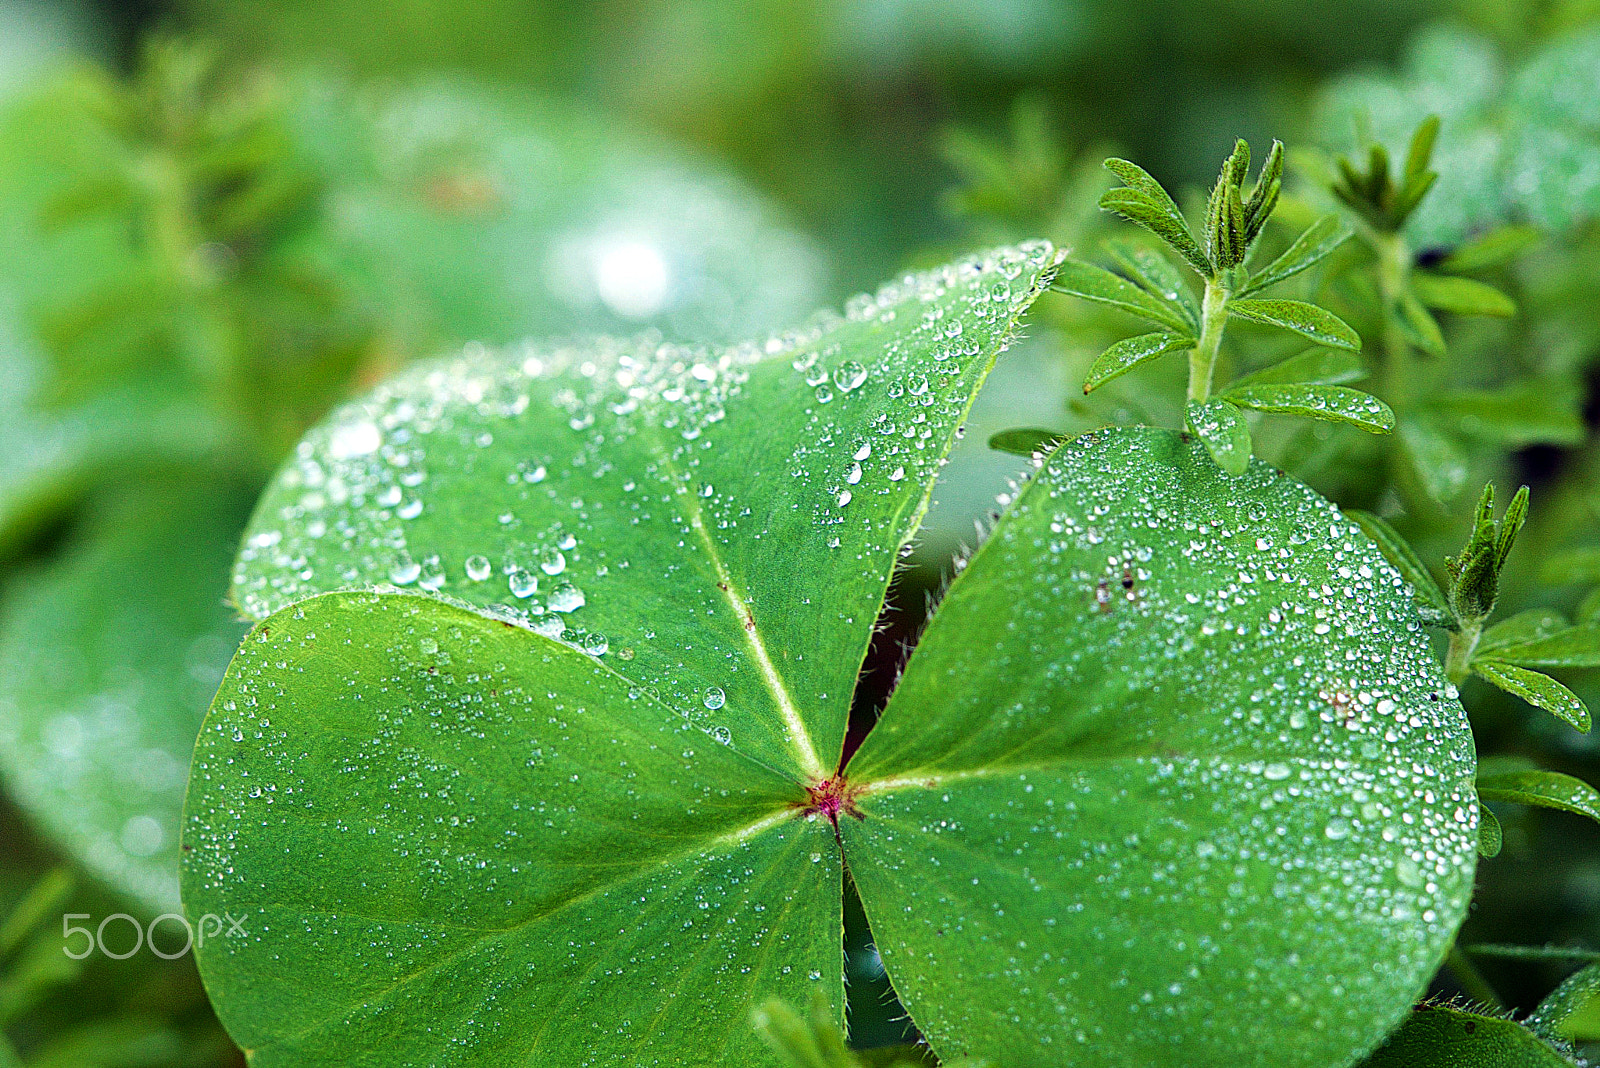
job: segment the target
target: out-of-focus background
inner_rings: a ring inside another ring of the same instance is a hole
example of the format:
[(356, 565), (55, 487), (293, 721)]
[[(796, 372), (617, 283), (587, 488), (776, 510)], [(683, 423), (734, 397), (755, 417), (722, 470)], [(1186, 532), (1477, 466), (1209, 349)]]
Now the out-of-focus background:
[[(1441, 114), (1440, 185), (1407, 232), (1421, 263), (1505, 223), (1528, 228), (1528, 249), (1496, 275), (1524, 309), (1513, 322), (1448, 322), (1453, 409), (1431, 415), (1404, 476), (1337, 431), (1260, 447), (1342, 503), (1378, 508), (1406, 527), (1436, 564), (1460, 536), (1483, 479), (1534, 484), (1534, 517), (1505, 595), (1510, 608), (1577, 600), (1600, 547), (1600, 450), (1596, 450), (1600, 291), (1600, 0), (354, 0), (0, 0), (0, 1025), (0, 1067), (243, 1064), (211, 1015), (176, 920), (176, 879), (178, 817), (194, 731), (243, 628), (224, 601), (230, 560), (255, 495), (310, 421), (405, 363), (469, 343), (505, 345), (543, 336), (652, 330), (679, 341), (716, 344), (779, 329), (907, 269), (993, 243), (1043, 236), (1090, 254), (1120, 226), (1094, 209), (1107, 153), (1129, 156), (1190, 197), (1207, 187), (1235, 137), (1285, 140), (1295, 162), (1288, 213), (1318, 201), (1309, 175), (1369, 137), (1398, 146), (1425, 115)], [(1157, 372), (1088, 405), (1078, 388), (1088, 361), (1126, 327), (1065, 297), (1044, 298), (1024, 342), (1004, 357), (951, 464), (864, 681), (859, 703), (868, 719), (951, 562), (1027, 461), (985, 449), (989, 433), (1021, 424), (1075, 431), (1110, 420), (1175, 422), (1180, 388)], [(1600, 834), (1572, 816), (1507, 814), (1507, 852), (1486, 866), (1473, 931), (1480, 940), (1600, 944)], [(1600, 779), (1600, 746), (1491, 693), (1469, 692), (1482, 745)], [(905, 1035), (856, 911), (851, 920), (852, 1023), (860, 1045)], [(1485, 964), (1509, 999), (1538, 997), (1552, 981), (1541, 964)], [(1572, 563), (1572, 585), (1540, 570), (1553, 559)], [(1594, 678), (1566, 680), (1596, 699)]]

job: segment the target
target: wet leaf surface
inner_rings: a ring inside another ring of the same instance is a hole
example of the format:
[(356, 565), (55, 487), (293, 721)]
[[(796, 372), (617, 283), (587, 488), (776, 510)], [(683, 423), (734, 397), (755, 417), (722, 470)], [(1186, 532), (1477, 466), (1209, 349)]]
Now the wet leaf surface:
[(864, 819), (840, 821), (852, 870), (896, 990), (941, 1055), (978, 1052), (1006, 1066), (1062, 1063), (1314, 1066), (1349, 1063), (1383, 1037), (1438, 966), (1470, 898), (1477, 840), (1473, 747), (1464, 716), (1431, 656), (1406, 584), (1359, 529), (1322, 498), (1258, 461), (1239, 479), (1220, 476), (1200, 447), (1161, 430), (1087, 434), (1054, 454), (947, 594), (884, 714), (847, 771), (869, 785), (858, 803)]

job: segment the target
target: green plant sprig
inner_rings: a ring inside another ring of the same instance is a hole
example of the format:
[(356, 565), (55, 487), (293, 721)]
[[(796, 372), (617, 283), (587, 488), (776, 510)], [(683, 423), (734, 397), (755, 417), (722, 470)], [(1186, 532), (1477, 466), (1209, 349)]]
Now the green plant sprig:
[[(1153, 359), (1176, 351), (1189, 353), (1186, 420), (1221, 468), (1236, 476), (1244, 471), (1253, 452), (1245, 410), (1341, 422), (1381, 434), (1394, 428), (1394, 414), (1377, 398), (1341, 384), (1361, 375), (1328, 351), (1354, 353), (1362, 348), (1358, 334), (1336, 314), (1308, 301), (1258, 297), (1259, 293), (1304, 272), (1330, 255), (1349, 235), (1349, 230), (1332, 214), (1315, 221), (1274, 261), (1252, 272), (1248, 261), (1282, 193), (1284, 146), (1276, 140), (1254, 183), (1246, 188), (1250, 165), (1250, 146), (1242, 139), (1224, 163), (1208, 200), (1203, 241), (1196, 237), (1171, 195), (1146, 171), (1125, 159), (1108, 159), (1104, 165), (1124, 184), (1100, 197), (1100, 205), (1160, 237), (1203, 281), (1203, 295), (1197, 303), (1179, 271), (1160, 251), (1112, 242), (1107, 248), (1124, 276), (1080, 260), (1067, 260), (1058, 275), (1053, 289), (1123, 310), (1159, 325), (1162, 330), (1117, 341), (1094, 362), (1083, 385), (1087, 393)], [(1213, 378), (1227, 324), (1235, 318), (1274, 327), (1302, 337), (1319, 347), (1213, 391)]]
[[(58, 233), (112, 222), (127, 229), (135, 259), (128, 269), (93, 285), (87, 298), (46, 311), (45, 345), (57, 368), (55, 392), (74, 396), (113, 376), (146, 374), (148, 366), (165, 362), (214, 410), (227, 416), (234, 440), (248, 447), (242, 459), (261, 468), (275, 460), (326, 402), (327, 382), (346, 382), (372, 353), (379, 327), (354, 297), (353, 287), (307, 246), (324, 224), (323, 179), (293, 141), (288, 90), (276, 78), (239, 78), (205, 44), (158, 38), (145, 43), (136, 71), (125, 81), (91, 66), (74, 73), (68, 87), (98, 145), (79, 176), (45, 205), (40, 223)], [(85, 365), (106, 373), (85, 376)]]
[(1500, 317), (1514, 316), (1517, 304), (1507, 294), (1483, 282), (1462, 275), (1504, 263), (1537, 238), (1527, 227), (1501, 227), (1452, 252), (1433, 267), (1421, 266), (1403, 230), (1439, 177), (1430, 167), (1441, 123), (1436, 114), (1425, 119), (1414, 132), (1397, 179), (1388, 152), (1381, 144), (1370, 144), (1364, 168), (1342, 155), (1334, 162), (1337, 174), (1328, 186), (1333, 195), (1352, 212), (1355, 233), (1375, 256), (1377, 286), (1385, 324), (1385, 347), (1391, 360), (1404, 358), (1412, 349), (1434, 358), (1445, 354), (1445, 339), (1435, 313)]

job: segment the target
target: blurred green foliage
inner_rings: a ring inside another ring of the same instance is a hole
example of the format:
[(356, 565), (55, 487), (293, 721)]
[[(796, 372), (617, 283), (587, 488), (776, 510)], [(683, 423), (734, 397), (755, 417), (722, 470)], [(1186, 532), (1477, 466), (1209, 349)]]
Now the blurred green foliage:
[[(1532, 486), (1526, 526), (1495, 570), (1494, 620), (1479, 620), (1491, 673), (1508, 648), (1545, 671), (1549, 637), (1600, 622), (1600, 224), (1600, 7), (1591, 0), (1214, 0), (1178, 5), (1147, 0), (493, 0), (468, 7), (426, 0), (150, 0), (134, 5), (0, 0), (0, 767), (9, 796), (0, 827), (0, 1066), (237, 1064), (186, 959), (69, 960), (54, 927), (63, 912), (152, 916), (172, 907), (178, 807), (194, 729), (239, 631), (222, 597), (238, 530), (264, 478), (318, 414), (405, 363), (466, 342), (648, 328), (685, 341), (729, 341), (781, 327), (896, 272), (977, 245), (1045, 236), (1114, 271), (1154, 240), (1099, 208), (1108, 154), (1138, 160), (1197, 221), (1217, 162), (1240, 136), (1290, 146), (1280, 207), (1258, 237), (1264, 265), (1323, 214), (1338, 214), (1355, 236), (1280, 289), (1331, 309), (1362, 337), (1361, 386), (1394, 410), (1396, 432), (1379, 438), (1336, 424), (1249, 416), (1253, 449), (1346, 506), (1371, 512), (1448, 589), (1445, 556), (1472, 544), (1474, 496), (1487, 483)], [(1134, 324), (1114, 308), (1052, 296), (988, 383), (950, 465), (858, 698), (867, 725), (955, 552), (975, 539), (1027, 459), (987, 448), (990, 437), (1020, 427), (1068, 435), (1108, 423), (1182, 424), (1183, 360), (1155, 360), (1084, 395), (1092, 361)], [(1600, 945), (1600, 835), (1568, 787), (1566, 812), (1519, 802), (1531, 768), (1600, 782), (1600, 743), (1501, 691), (1480, 671), (1460, 677), (1482, 755), (1505, 759), (1489, 802), (1504, 834), (1499, 857), (1485, 862), (1463, 945)], [(1437, 988), (1531, 1012), (1582, 957), (1489, 951), (1458, 955)], [(892, 1046), (908, 1039), (862, 922), (851, 921), (854, 1044)], [(1219, 381), (1271, 367), (1305, 348), (1280, 330), (1235, 322), (1218, 355)], [(1405, 209), (1409, 139), (1430, 114), (1441, 119), (1423, 197)], [(767, 1026), (820, 1064), (849, 1063), (800, 1017), (773, 1012)], [(1570, 664), (1548, 668), (1592, 710), (1600, 672)]]

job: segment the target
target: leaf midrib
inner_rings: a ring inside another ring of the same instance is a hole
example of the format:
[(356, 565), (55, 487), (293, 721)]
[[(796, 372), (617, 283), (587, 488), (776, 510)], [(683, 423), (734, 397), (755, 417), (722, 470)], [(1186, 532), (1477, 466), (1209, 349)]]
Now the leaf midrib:
[(747, 602), (726, 565), (704, 520), (704, 513), (697, 497), (690, 491), (688, 479), (674, 463), (669, 449), (652, 433), (652, 449), (663, 469), (676, 500), (680, 502), (680, 511), (701, 544), (717, 578), (716, 586), (733, 613), (736, 625), (743, 634), (760, 672), (763, 681), (783, 719), (785, 734), (803, 773), (810, 779), (820, 781), (827, 775), (802, 716), (775, 664), (769, 654)]

